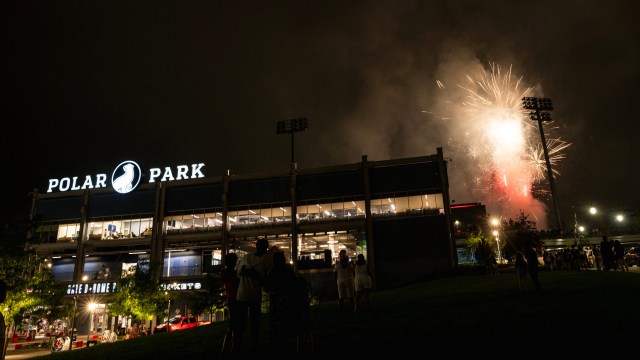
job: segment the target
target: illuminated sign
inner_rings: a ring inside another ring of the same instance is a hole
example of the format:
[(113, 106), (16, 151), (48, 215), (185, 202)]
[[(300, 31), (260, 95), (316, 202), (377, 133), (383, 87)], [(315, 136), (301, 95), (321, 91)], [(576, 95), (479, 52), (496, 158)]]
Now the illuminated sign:
[(125, 161), (118, 165), (113, 171), (111, 179), (111, 183), (114, 190), (120, 193), (128, 193), (134, 190), (139, 184), (142, 177), (142, 172), (138, 164), (132, 161)]
[[(120, 193), (128, 193), (136, 189), (143, 177), (141, 168), (136, 162), (128, 160), (121, 163), (115, 168), (111, 176), (111, 187), (116, 191)], [(65, 177), (58, 179), (49, 179), (49, 184), (47, 193), (55, 192), (63, 192), (71, 190), (78, 190), (103, 188), (107, 188), (107, 174), (97, 174), (95, 175), (86, 175), (82, 180), (79, 176), (69, 177)], [(188, 165), (179, 165), (174, 168), (170, 167), (160, 168), (150, 168), (147, 178), (149, 183), (153, 183), (157, 181), (163, 182), (201, 178), (205, 177), (202, 171), (205, 164), (202, 163)]]
[[(69, 295), (98, 294), (110, 294), (116, 292), (116, 282), (105, 282), (103, 283), (89, 283), (71, 284), (67, 285), (67, 289), (66, 294)], [(202, 290), (202, 284), (199, 282), (175, 282), (173, 283), (160, 284), (161, 290), (168, 291)]]
[(108, 294), (116, 292), (116, 282), (107, 282), (105, 283), (90, 283), (72, 284), (68, 284), (66, 294), (69, 295), (95, 294)]
[(187, 283), (175, 283), (161, 284), (161, 288), (166, 291), (173, 291), (194, 290), (198, 290), (202, 288), (202, 284), (198, 282), (193, 283), (189, 282)]

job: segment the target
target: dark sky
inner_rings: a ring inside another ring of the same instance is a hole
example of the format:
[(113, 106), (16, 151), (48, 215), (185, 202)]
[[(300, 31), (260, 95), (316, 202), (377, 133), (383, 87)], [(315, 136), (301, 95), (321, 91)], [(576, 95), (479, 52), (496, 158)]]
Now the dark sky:
[(549, 136), (572, 144), (563, 151), (565, 158), (555, 165), (557, 198), (564, 222), (572, 223), (571, 205), (591, 203), (608, 210), (640, 208), (638, 89), (640, 82), (640, 14), (634, 1), (496, 1), (45, 1), (7, 0), (2, 4), (2, 153), (5, 164), (2, 179), (2, 216), (27, 215), (28, 193), (35, 188), (46, 190), (47, 179), (109, 172), (122, 161), (132, 159), (150, 168), (204, 162), (206, 176), (220, 176), (228, 169), (237, 175), (289, 169), (290, 136), (276, 134), (276, 122), (291, 118), (308, 117), (309, 130), (296, 134), (295, 160), (301, 168), (359, 162), (364, 154), (372, 161), (434, 154), (439, 146), (450, 160), (451, 197), (458, 202), (492, 202), (468, 188), (469, 161), (451, 147), (456, 142), (472, 141), (461, 128), (463, 113), (455, 109), (460, 96), (437, 87), (438, 80), (451, 90), (468, 75), (474, 78), (491, 63), (508, 70), (534, 91), (529, 95), (553, 99), (553, 127)]

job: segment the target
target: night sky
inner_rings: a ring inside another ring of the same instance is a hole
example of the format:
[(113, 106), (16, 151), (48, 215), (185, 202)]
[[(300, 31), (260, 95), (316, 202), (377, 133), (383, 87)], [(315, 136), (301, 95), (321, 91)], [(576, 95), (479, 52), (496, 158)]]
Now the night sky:
[[(108, 1), (39, 1), (9, 0), (2, 4), (2, 151), (4, 166), (2, 181), (2, 218), (28, 215), (30, 190), (46, 191), (48, 179), (110, 172), (123, 160), (133, 160), (148, 168), (205, 162), (205, 176), (219, 176), (229, 170), (236, 175), (288, 170), (291, 158), (290, 136), (276, 133), (277, 121), (306, 116), (310, 128), (295, 135), (295, 159), (300, 169), (359, 162), (364, 154), (371, 161), (435, 154), (439, 146), (449, 159), (450, 194), (455, 203), (478, 202), (490, 204), (489, 213), (511, 216), (519, 204), (495, 208), (490, 194), (478, 192), (470, 180), (477, 169), (458, 147), (478, 140), (459, 107), (463, 99), (459, 85), (497, 66), (533, 89), (529, 96), (552, 98), (554, 107), (548, 136), (570, 143), (553, 169), (560, 172), (555, 181), (563, 223), (573, 224), (572, 205), (590, 203), (604, 210), (640, 209), (640, 181), (638, 101), (640, 78), (640, 14), (634, 1), (496, 1)], [(539, 197), (549, 211), (548, 218), (536, 208), (521, 210), (534, 213), (541, 229), (554, 221), (549, 195)]]

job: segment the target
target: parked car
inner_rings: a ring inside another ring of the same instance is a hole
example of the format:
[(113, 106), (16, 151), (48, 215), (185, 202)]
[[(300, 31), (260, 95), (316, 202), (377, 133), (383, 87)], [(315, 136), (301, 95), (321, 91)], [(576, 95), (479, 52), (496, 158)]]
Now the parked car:
[(625, 261), (628, 267), (631, 267), (635, 265), (640, 267), (640, 247), (632, 247), (630, 248), (629, 248), (625, 255)]
[(194, 316), (177, 316), (170, 319), (168, 324), (166, 323), (158, 324), (155, 328), (155, 332), (166, 332), (168, 327), (169, 331), (183, 330), (191, 328), (198, 326), (198, 319)]

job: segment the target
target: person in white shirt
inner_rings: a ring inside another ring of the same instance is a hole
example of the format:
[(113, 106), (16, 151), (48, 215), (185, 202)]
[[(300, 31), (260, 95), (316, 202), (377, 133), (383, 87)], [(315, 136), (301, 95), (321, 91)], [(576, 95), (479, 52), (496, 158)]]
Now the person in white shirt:
[(351, 311), (355, 311), (354, 288), (354, 270), (353, 266), (347, 254), (345, 249), (339, 251), (339, 258), (334, 267), (334, 277), (338, 289), (339, 311), (342, 312), (344, 307), (344, 303), (345, 299), (348, 299), (351, 307)]
[(365, 259), (363, 254), (358, 254), (356, 262), (354, 266), (355, 274), (355, 311), (360, 307), (360, 303), (363, 298), (364, 301), (365, 310), (369, 310), (370, 306), (370, 293), (372, 285), (371, 274), (370, 268)]

